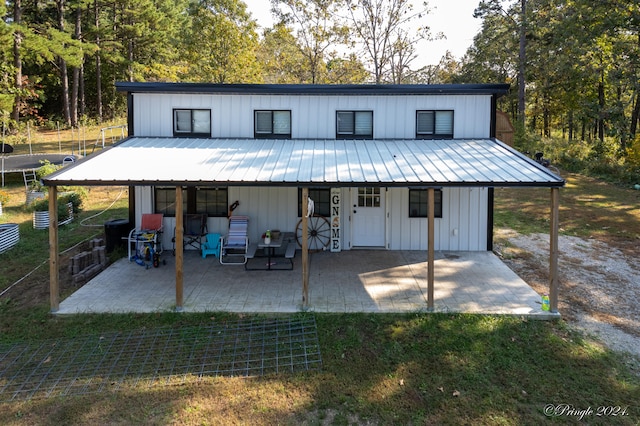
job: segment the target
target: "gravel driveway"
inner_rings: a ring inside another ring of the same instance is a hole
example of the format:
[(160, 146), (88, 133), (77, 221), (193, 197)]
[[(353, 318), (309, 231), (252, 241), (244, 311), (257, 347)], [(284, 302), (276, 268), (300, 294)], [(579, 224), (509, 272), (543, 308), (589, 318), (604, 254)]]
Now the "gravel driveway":
[[(596, 337), (613, 350), (627, 352), (640, 358), (640, 266), (638, 262), (638, 249), (636, 244), (621, 248), (599, 240), (568, 236), (559, 236), (559, 272), (560, 276), (559, 291), (559, 310), (564, 319), (573, 326)], [(503, 229), (495, 231), (499, 241), (508, 241), (496, 247), (496, 251), (511, 268), (541, 294), (548, 292), (549, 235), (545, 234), (522, 235), (512, 230)]]

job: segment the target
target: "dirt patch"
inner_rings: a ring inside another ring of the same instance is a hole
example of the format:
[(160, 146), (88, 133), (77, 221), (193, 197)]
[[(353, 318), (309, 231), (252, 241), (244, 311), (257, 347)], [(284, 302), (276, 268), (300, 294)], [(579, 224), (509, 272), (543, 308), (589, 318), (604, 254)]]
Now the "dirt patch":
[[(565, 320), (577, 328), (589, 334), (594, 335), (610, 348), (640, 356), (640, 277), (640, 267), (637, 263), (638, 251), (637, 242), (610, 239), (605, 241), (598, 239), (590, 239), (568, 236), (559, 236), (559, 310)], [(503, 258), (504, 262), (540, 294), (548, 293), (549, 281), (549, 236), (545, 234), (522, 235), (512, 230), (501, 229), (496, 231), (496, 252)]]

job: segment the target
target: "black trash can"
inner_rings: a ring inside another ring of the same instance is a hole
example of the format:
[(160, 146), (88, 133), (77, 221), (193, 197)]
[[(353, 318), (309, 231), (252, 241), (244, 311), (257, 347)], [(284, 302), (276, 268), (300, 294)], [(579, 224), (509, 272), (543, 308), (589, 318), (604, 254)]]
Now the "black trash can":
[(126, 240), (122, 237), (128, 237), (129, 231), (129, 221), (125, 219), (116, 219), (105, 222), (104, 226), (105, 230), (105, 234), (106, 252), (109, 253), (113, 251), (115, 247), (126, 247)]

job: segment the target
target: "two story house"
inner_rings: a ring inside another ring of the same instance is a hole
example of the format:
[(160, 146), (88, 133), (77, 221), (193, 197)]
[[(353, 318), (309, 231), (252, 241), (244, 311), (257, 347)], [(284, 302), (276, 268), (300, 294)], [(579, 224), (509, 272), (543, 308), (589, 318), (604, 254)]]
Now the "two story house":
[[(227, 232), (229, 206), (236, 201), (240, 204), (234, 213), (249, 216), (249, 238), (257, 241), (268, 228), (299, 233), (304, 217), (303, 193), (313, 200), (315, 214), (330, 227), (329, 238), (313, 242), (315, 249), (338, 251), (355, 249), (482, 251), (492, 250), (494, 187), (548, 187), (556, 190), (565, 184), (560, 177), (496, 139), (496, 100), (510, 90), (507, 84), (419, 85), (267, 85), (121, 82), (115, 85), (128, 99), (128, 138), (45, 179), (46, 185), (126, 185), (132, 188), (130, 199), (131, 221), (138, 224), (143, 213), (164, 213), (165, 229), (173, 229), (180, 213), (205, 213), (209, 232)], [(181, 188), (182, 206), (176, 206), (177, 188)], [(172, 233), (164, 233), (165, 245), (171, 244)], [(429, 199), (433, 200), (433, 217), (429, 217)]]

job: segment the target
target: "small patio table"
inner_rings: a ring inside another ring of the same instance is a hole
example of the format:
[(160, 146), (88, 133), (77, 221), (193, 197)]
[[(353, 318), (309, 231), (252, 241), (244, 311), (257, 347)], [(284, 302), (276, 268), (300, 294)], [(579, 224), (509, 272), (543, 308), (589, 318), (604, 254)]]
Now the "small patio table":
[(263, 238), (257, 245), (258, 248), (267, 248), (267, 270), (271, 270), (272, 263), (271, 260), (273, 256), (274, 258), (275, 249), (282, 247), (283, 241), (283, 237), (281, 233), (277, 238), (271, 238), (270, 243), (265, 243)]

